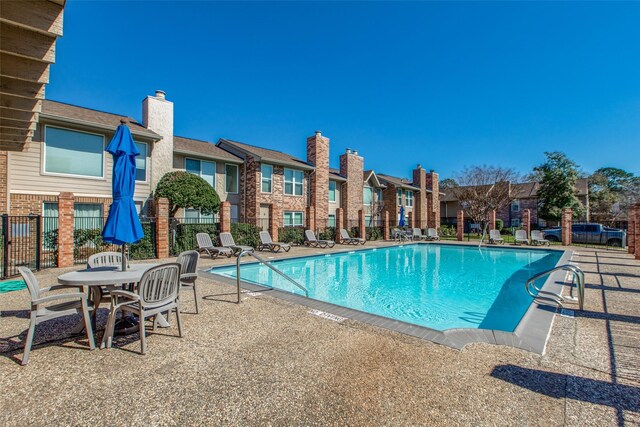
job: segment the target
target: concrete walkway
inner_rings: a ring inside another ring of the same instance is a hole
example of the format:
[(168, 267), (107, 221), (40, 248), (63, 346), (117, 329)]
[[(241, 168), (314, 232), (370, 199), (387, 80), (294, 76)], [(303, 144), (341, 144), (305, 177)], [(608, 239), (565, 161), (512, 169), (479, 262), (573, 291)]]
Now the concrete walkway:
[[(245, 297), (242, 305), (233, 304), (234, 288), (207, 280), (200, 280), (200, 315), (184, 314), (185, 338), (175, 338), (176, 327), (149, 334), (147, 356), (140, 356), (137, 335), (118, 339), (113, 350), (88, 351), (83, 336), (69, 337), (66, 332), (76, 319), (54, 321), (38, 327), (29, 366), (20, 367), (21, 348), (28, 324), (28, 291), (0, 294), (0, 390), (0, 425), (180, 425), (534, 425), (607, 426), (640, 424), (640, 264), (624, 253), (577, 248), (574, 259), (587, 273), (586, 310), (571, 317), (557, 316), (544, 357), (513, 348), (475, 343), (460, 351), (350, 320), (339, 323), (308, 314), (309, 309), (261, 294)], [(53, 283), (63, 269), (37, 273), (44, 284)], [(185, 311), (193, 310), (193, 299), (187, 291), (183, 297)], [(99, 329), (105, 326), (107, 307), (100, 310)], [(318, 250), (294, 248), (295, 254), (314, 253)], [(228, 262), (203, 260), (202, 266)]]

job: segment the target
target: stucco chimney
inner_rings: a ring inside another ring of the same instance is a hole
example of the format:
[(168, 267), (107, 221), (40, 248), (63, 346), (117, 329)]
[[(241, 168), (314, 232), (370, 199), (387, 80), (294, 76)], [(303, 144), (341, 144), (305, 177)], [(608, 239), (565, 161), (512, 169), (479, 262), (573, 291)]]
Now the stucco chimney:
[(166, 95), (164, 91), (157, 90), (154, 96), (148, 96), (143, 100), (142, 111), (142, 122), (145, 127), (160, 135), (162, 139), (156, 142), (151, 151), (151, 181), (150, 183), (152, 192), (161, 178), (167, 173), (173, 171), (173, 140), (174, 118), (173, 103), (166, 100)]

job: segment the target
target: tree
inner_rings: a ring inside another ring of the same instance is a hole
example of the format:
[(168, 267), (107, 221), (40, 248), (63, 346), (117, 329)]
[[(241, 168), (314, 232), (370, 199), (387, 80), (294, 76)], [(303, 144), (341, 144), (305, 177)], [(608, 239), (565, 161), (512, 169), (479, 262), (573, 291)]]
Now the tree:
[(518, 176), (514, 169), (490, 166), (475, 166), (464, 170), (457, 179), (459, 186), (451, 189), (459, 201), (462, 208), (474, 222), (480, 224), (483, 230), (481, 244), (484, 239), (489, 222), (489, 216), (492, 211), (501, 209), (513, 201), (510, 190), (511, 182), (517, 182)]
[(455, 179), (451, 178), (447, 178), (439, 182), (439, 188), (445, 190), (454, 188), (459, 186), (458, 182)]
[(537, 192), (538, 202), (538, 216), (546, 220), (554, 221), (560, 221), (563, 208), (569, 208), (573, 209), (573, 217), (580, 217), (584, 212), (584, 207), (575, 195), (575, 184), (579, 176), (579, 172), (577, 164), (572, 161), (562, 152), (545, 152), (546, 160), (544, 163), (534, 168), (534, 172), (540, 175), (540, 186)]
[(218, 213), (220, 206), (220, 199), (216, 192), (210, 184), (202, 178), (196, 175), (183, 171), (174, 171), (166, 174), (162, 177), (157, 186), (154, 194), (155, 198), (165, 197), (169, 200), (170, 208), (170, 216), (174, 217), (177, 212), (180, 208), (188, 208), (199, 209), (203, 214), (208, 215)]
[(591, 216), (594, 221), (613, 224), (616, 220), (620, 219), (623, 213), (628, 211), (630, 205), (640, 200), (640, 178), (629, 172), (616, 168), (606, 167), (596, 170), (589, 178), (589, 200)]

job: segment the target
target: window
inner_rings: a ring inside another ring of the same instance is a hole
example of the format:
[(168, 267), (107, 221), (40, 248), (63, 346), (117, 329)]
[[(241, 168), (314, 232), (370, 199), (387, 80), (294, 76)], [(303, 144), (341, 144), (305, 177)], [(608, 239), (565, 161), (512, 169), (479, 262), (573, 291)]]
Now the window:
[(103, 178), (103, 169), (104, 137), (100, 135), (46, 126), (45, 131), (45, 141), (44, 172), (91, 177)]
[(284, 194), (286, 195), (303, 196), (303, 185), (304, 173), (299, 170), (288, 169), (284, 168)]
[(402, 206), (402, 191), (401, 189), (397, 189), (397, 200), (398, 206)]
[(372, 224), (372, 216), (370, 215), (365, 215), (364, 219), (367, 226), (371, 226)]
[(101, 230), (104, 224), (103, 208), (103, 204), (79, 203), (74, 203), (74, 225), (75, 229), (84, 230), (97, 229)]
[(263, 164), (261, 166), (261, 191), (264, 193), (272, 193), (272, 185), (273, 165)]
[(376, 188), (375, 193), (376, 191), (376, 200), (378, 203), (382, 203), (383, 197), (382, 189), (380, 188)]
[(184, 223), (215, 223), (213, 214), (206, 215), (201, 213), (199, 209), (188, 208), (184, 210)]
[(55, 231), (56, 232), (58, 228), (58, 203), (54, 202), (45, 202), (43, 205), (43, 216), (42, 220), (43, 228), (43, 248), (46, 250), (55, 250), (57, 245), (56, 244), (57, 240)]
[(284, 214), (284, 226), (302, 226), (303, 224), (303, 213), (299, 212), (285, 211)]
[(366, 186), (364, 187), (363, 204), (366, 205), (371, 205), (373, 201), (373, 191), (371, 187)]
[(239, 209), (237, 204), (232, 204), (230, 207), (230, 216), (231, 222), (235, 222), (234, 223), (239, 221)]
[(226, 178), (226, 193), (238, 193), (238, 175), (239, 175), (238, 171), (239, 169), (237, 165), (231, 164), (225, 164)]
[(146, 169), (147, 159), (147, 153), (148, 145), (145, 143), (135, 143), (140, 153), (136, 158), (135, 163), (136, 161), (136, 173), (135, 180), (144, 182), (147, 181), (147, 173)]
[(406, 201), (406, 206), (408, 207), (412, 207), (413, 205), (413, 191), (408, 190), (407, 189), (405, 193)]
[(511, 219), (511, 226), (514, 227), (519, 227), (520, 225), (520, 219), (518, 218), (515, 218)]
[(185, 158), (185, 170), (190, 173), (197, 175), (201, 177), (206, 181), (213, 187), (215, 187), (215, 177), (216, 163), (197, 159)]
[(519, 212), (520, 210), (520, 204), (519, 200), (513, 200), (511, 204), (511, 211), (514, 212)]
[(336, 188), (337, 184), (336, 181), (329, 181), (329, 202), (336, 202)]
[(336, 227), (336, 215), (332, 214), (330, 214), (329, 216), (328, 214), (328, 219), (327, 226), (330, 227)]

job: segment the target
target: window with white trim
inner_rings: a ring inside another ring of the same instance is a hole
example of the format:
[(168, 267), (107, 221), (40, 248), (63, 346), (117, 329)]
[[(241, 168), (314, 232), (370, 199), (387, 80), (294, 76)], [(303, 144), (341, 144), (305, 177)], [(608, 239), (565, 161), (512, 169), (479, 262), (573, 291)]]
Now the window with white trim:
[(147, 162), (148, 148), (148, 144), (135, 142), (136, 145), (140, 153), (135, 159), (136, 169), (135, 181), (146, 182), (147, 180)]
[(370, 186), (365, 186), (363, 192), (364, 190), (363, 197), (363, 204), (366, 205), (372, 205), (373, 201), (373, 190)]
[(90, 133), (49, 126), (45, 126), (44, 159), (44, 173), (50, 173), (99, 178), (104, 177), (104, 136)]
[(511, 219), (511, 226), (514, 227), (519, 227), (520, 225), (520, 219), (518, 218), (515, 218)]
[(519, 212), (520, 210), (520, 201), (516, 199), (511, 202), (511, 211), (514, 212)]
[(304, 175), (303, 171), (299, 170), (290, 169), (284, 168), (284, 194), (286, 195), (303, 196), (303, 185)]
[(283, 216), (284, 222), (284, 226), (302, 226), (303, 224), (303, 212), (291, 211), (285, 211)]
[(272, 186), (273, 166), (268, 164), (263, 163), (261, 166), (261, 191), (264, 193), (272, 193)]
[(197, 175), (201, 177), (206, 181), (213, 187), (215, 188), (215, 179), (216, 163), (197, 159), (187, 158), (185, 160), (185, 170), (190, 173)]
[(329, 181), (329, 202), (336, 202), (336, 192), (337, 182), (335, 181)]
[(397, 189), (397, 202), (398, 206), (402, 206), (402, 196), (403, 192), (402, 189)]
[(214, 223), (215, 221), (213, 213), (208, 215), (201, 213), (199, 209), (187, 208), (184, 211), (184, 223)]
[(330, 227), (336, 227), (336, 215), (334, 214), (329, 214), (328, 217), (327, 226)]
[(413, 191), (407, 190), (405, 191), (406, 205), (408, 207), (412, 207), (413, 205)]
[(226, 193), (238, 193), (238, 189), (239, 181), (238, 183), (239, 174), (239, 170), (238, 165), (232, 164), (225, 164), (226, 180)]

